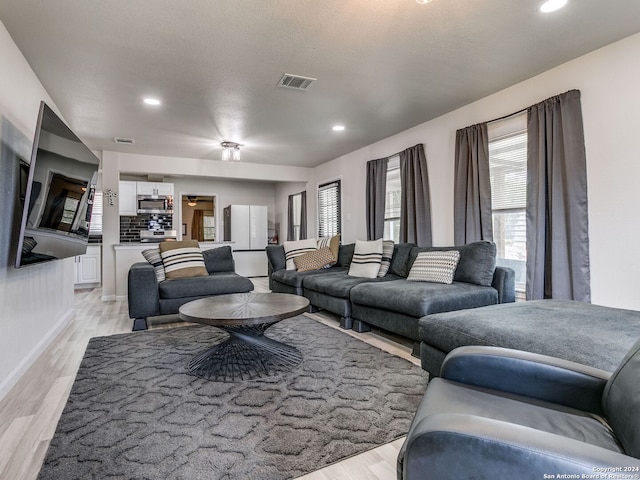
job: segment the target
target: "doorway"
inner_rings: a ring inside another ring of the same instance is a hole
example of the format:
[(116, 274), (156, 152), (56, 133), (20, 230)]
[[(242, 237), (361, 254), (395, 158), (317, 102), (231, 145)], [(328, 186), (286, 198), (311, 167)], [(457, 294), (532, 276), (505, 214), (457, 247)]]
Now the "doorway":
[(181, 194), (181, 217), (182, 223), (181, 228), (182, 240), (196, 240), (200, 242), (212, 242), (219, 241), (217, 232), (216, 195), (190, 194)]

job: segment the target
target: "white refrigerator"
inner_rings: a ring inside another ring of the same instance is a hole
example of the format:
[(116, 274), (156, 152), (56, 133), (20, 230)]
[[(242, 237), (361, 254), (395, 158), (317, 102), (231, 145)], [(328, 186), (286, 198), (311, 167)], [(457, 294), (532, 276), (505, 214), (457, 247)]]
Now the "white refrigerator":
[(265, 250), (268, 240), (268, 223), (267, 206), (245, 205), (230, 205), (224, 209), (224, 240), (234, 242), (233, 250)]

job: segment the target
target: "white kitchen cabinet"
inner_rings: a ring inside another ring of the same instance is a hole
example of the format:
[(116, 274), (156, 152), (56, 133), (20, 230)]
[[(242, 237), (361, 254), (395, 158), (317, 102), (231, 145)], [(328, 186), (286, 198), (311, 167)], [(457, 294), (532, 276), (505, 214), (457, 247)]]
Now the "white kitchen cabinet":
[(174, 187), (173, 183), (155, 182), (136, 182), (137, 192), (138, 195), (150, 195), (173, 196), (174, 192)]
[(75, 285), (101, 284), (101, 247), (98, 245), (89, 245), (87, 248), (86, 254), (74, 257), (75, 265)]
[(119, 208), (119, 215), (124, 216), (137, 216), (137, 182), (133, 181), (119, 181), (119, 188), (118, 198)]

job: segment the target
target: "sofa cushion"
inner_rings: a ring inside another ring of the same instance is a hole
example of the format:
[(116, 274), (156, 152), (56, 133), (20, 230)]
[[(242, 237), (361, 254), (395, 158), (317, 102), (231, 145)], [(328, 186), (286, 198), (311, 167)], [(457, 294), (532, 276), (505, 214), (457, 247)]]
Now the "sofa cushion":
[(454, 275), (460, 256), (459, 251), (455, 250), (449, 251), (438, 251), (420, 252), (414, 261), (406, 281), (418, 281), (451, 284), (453, 280)]
[(168, 242), (163, 242), (159, 244), (160, 253), (164, 265), (166, 278), (170, 279), (192, 277), (204, 276), (208, 275), (198, 241), (193, 240), (188, 241)]
[(389, 269), (393, 255), (394, 249), (394, 242), (391, 240), (383, 240), (382, 253), (382, 257), (380, 267), (377, 276), (382, 277), (386, 275)]
[(144, 258), (153, 266), (156, 276), (158, 282), (163, 282), (166, 278), (164, 266), (160, 252), (158, 248), (145, 250), (141, 252)]
[(317, 242), (315, 238), (306, 239), (295, 241), (287, 241), (283, 244), (286, 260), (286, 270), (294, 270), (296, 269), (293, 258), (315, 250), (317, 249)]
[(299, 272), (295, 270), (280, 270), (273, 272), (272, 277), (273, 280), (288, 286), (296, 288), (302, 287), (304, 279), (312, 275), (324, 275), (336, 271), (345, 271), (345, 269), (341, 267), (331, 267), (330, 269), (308, 270), (310, 271)]
[(231, 272), (220, 272), (202, 277), (196, 277), (168, 279), (158, 284), (160, 299), (175, 299), (185, 297), (205, 296), (248, 292), (253, 290), (253, 284), (249, 279)]
[(409, 269), (410, 269), (418, 253), (426, 251), (443, 251), (458, 250), (460, 253), (460, 259), (454, 277), (454, 282), (465, 282), (485, 286), (491, 286), (496, 265), (496, 247), (493, 242), (483, 241), (478, 241), (463, 246), (445, 247), (414, 247), (411, 252), (409, 260)]
[(218, 247), (206, 250), (202, 252), (206, 268), (209, 274), (217, 272), (234, 272), (235, 268), (233, 256), (231, 247), (228, 245)]
[(497, 303), (497, 291), (491, 287), (483, 287), (462, 282), (455, 282), (449, 285), (427, 282), (412, 282), (403, 279), (380, 283), (369, 283), (356, 286), (351, 290), (350, 297), (353, 303), (388, 311), (396, 312), (417, 318), (434, 313), (478, 307)]
[(356, 241), (355, 249), (349, 270), (349, 276), (369, 278), (376, 278), (381, 264), (383, 247), (382, 239), (368, 241)]
[(355, 243), (351, 243), (353, 244), (340, 245), (338, 253), (338, 260), (336, 266), (347, 268), (350, 266), (354, 252), (355, 248)]
[(402, 243), (394, 245), (394, 250), (392, 259), (390, 264), (389, 273), (406, 278), (410, 270), (409, 261), (412, 250), (415, 244), (411, 243)]
[(338, 271), (330, 272), (326, 275), (310, 277), (305, 278), (304, 283), (304, 288), (313, 291), (338, 298), (349, 299), (351, 290), (354, 286), (366, 283), (375, 283), (392, 281), (400, 277), (390, 275), (383, 277), (368, 278), (362, 277), (356, 277), (349, 275), (344, 271)]

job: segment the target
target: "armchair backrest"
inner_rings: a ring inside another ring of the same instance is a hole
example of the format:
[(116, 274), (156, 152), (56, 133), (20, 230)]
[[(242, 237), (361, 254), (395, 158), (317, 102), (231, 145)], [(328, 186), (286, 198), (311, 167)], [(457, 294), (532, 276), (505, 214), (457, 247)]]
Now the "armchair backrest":
[(203, 251), (203, 256), (206, 268), (209, 274), (217, 272), (235, 272), (235, 264), (232, 253), (232, 250), (230, 246), (227, 245)]
[(616, 436), (627, 454), (640, 459), (640, 339), (631, 348), (607, 383), (603, 395), (603, 406), (606, 417)]

